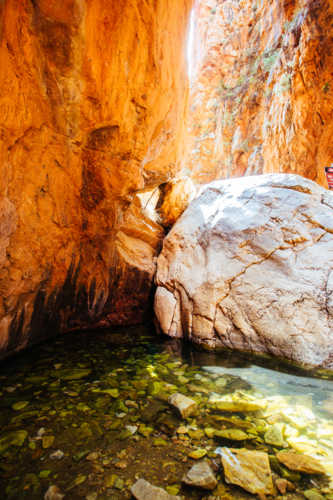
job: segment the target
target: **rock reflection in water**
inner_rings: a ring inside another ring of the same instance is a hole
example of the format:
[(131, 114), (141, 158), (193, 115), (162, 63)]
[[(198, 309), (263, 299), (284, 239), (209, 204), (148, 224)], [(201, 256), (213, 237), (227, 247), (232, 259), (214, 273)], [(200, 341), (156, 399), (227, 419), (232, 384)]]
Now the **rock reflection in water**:
[[(202, 351), (181, 342), (154, 336), (149, 327), (140, 326), (117, 329), (100, 333), (92, 332), (76, 333), (38, 346), (3, 362), (0, 369), (0, 499), (11, 500), (52, 498), (56, 494), (59, 498), (97, 500), (132, 498), (131, 488), (140, 479), (145, 479), (144, 487), (149, 489), (149, 484), (162, 488), (171, 496), (187, 498), (220, 498), (224, 500), (253, 498), (256, 494), (275, 496), (288, 493), (290, 499), (304, 496), (310, 500), (333, 499), (333, 418), (332, 382), (327, 374), (321, 374), (276, 360), (227, 351), (216, 353)], [(162, 491), (154, 489), (155, 494), (167, 498)], [(171, 397), (175, 393), (186, 397)]]

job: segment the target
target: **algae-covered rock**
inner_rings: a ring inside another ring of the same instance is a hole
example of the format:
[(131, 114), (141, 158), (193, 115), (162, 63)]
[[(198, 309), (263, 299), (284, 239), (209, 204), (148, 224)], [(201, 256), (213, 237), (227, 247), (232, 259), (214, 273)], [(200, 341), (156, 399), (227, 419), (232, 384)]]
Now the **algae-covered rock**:
[(24, 430), (19, 430), (17, 431), (13, 431), (4, 433), (0, 438), (0, 456), (3, 456), (8, 449), (13, 446), (14, 447), (18, 449), (16, 451), (22, 446), (25, 440), (28, 435), (28, 432)]
[(242, 449), (238, 450), (234, 449), (222, 448), (221, 451), (222, 459), (226, 480), (231, 483), (242, 487), (253, 494), (265, 494), (272, 495), (274, 491), (268, 455), (263, 452)]
[(215, 403), (215, 407), (219, 410), (227, 412), (253, 412), (258, 410), (261, 409), (261, 405), (254, 402), (235, 401), (229, 402), (231, 401), (219, 401)]
[(207, 454), (207, 450), (205, 449), (198, 449), (188, 454), (188, 457), (191, 458), (192, 458), (197, 460), (202, 458)]
[(197, 429), (195, 430), (189, 430), (188, 433), (191, 439), (198, 440), (202, 439), (205, 435), (205, 432), (201, 429)]
[(282, 447), (283, 443), (283, 434), (282, 430), (283, 426), (280, 424), (275, 424), (269, 428), (265, 434), (264, 437), (265, 442), (274, 446), (281, 447)]
[(90, 451), (91, 450), (88, 450), (79, 452), (78, 453), (73, 455), (73, 459), (75, 462), (79, 462), (80, 461), (88, 455), (89, 455)]
[(312, 489), (304, 491), (304, 496), (309, 500), (325, 500), (325, 496), (324, 498), (319, 492), (314, 489)]
[(103, 393), (105, 393), (109, 395), (114, 398), (117, 398), (119, 395), (119, 390), (116, 388), (112, 388), (114, 389), (107, 389), (100, 391)]
[(154, 440), (153, 445), (153, 446), (158, 447), (163, 447), (167, 446), (167, 442), (163, 439), (162, 438), (158, 438)]
[(13, 404), (12, 407), (13, 410), (20, 411), (25, 408), (29, 405), (29, 401), (20, 401), (18, 402)]
[(164, 410), (164, 406), (158, 403), (152, 403), (149, 407), (145, 409), (141, 415), (140, 419), (145, 423), (150, 423), (158, 419), (158, 414), (162, 412)]
[(54, 436), (47, 435), (42, 437), (42, 445), (43, 449), (46, 449), (52, 446), (53, 443), (55, 438), (54, 437)]
[(217, 438), (230, 439), (228, 440), (241, 441), (251, 439), (252, 439), (252, 436), (250, 436), (243, 431), (239, 429), (227, 429), (223, 430), (216, 430), (215, 433), (215, 437)]
[(86, 477), (87, 476), (78, 476), (78, 477), (69, 482), (65, 489), (64, 490), (65, 492), (70, 490), (77, 485), (80, 484), (85, 481)]
[(91, 369), (66, 369), (62, 370), (58, 370), (50, 371), (49, 376), (50, 374), (50, 377), (64, 381), (68, 381), (77, 380), (89, 377), (93, 370)]
[(154, 396), (163, 391), (164, 389), (165, 384), (160, 382), (152, 382), (148, 387), (147, 391), (149, 395)]
[(124, 429), (123, 431), (119, 433), (116, 437), (117, 440), (123, 441), (130, 437), (132, 434), (131, 430), (127, 429)]

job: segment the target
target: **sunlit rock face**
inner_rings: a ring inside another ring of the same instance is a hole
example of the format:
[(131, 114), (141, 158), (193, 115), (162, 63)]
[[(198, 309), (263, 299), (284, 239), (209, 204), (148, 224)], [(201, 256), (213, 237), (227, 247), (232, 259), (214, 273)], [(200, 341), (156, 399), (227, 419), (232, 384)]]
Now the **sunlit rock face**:
[(311, 181), (295, 175), (272, 174), (214, 182), (202, 188), (166, 238), (158, 262), (156, 280), (155, 313), (161, 330), (172, 337), (184, 338), (207, 347), (223, 347), (265, 353), (316, 366), (333, 367), (332, 329), (333, 325), (333, 194)]
[(151, 306), (155, 262), (164, 234), (164, 229), (145, 214), (136, 193), (160, 185), (178, 177), (184, 146), (188, 96), (186, 46), (191, 0), (62, 0), (5, 0), (1, 3), (0, 91), (1, 141), (0, 160), (0, 357), (38, 340), (67, 329), (138, 323), (145, 319)]
[(322, 186), (326, 186), (324, 167), (333, 162), (333, 109), (332, 105), (333, 87), (332, 67), (333, 63), (332, 21), (333, 17), (333, 4), (327, 0), (313, 1), (286, 1), (276, 0), (262, 1), (196, 0), (194, 10), (194, 42), (193, 67), (190, 89), (190, 140), (188, 145), (187, 168), (196, 182), (205, 183), (215, 179), (267, 173), (295, 173), (315, 181)]

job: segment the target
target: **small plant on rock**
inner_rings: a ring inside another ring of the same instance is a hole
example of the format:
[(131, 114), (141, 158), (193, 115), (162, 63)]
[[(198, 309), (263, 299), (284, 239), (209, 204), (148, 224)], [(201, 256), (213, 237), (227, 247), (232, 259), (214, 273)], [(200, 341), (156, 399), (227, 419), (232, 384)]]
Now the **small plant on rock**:
[(325, 93), (327, 93), (330, 89), (330, 82), (326, 82), (322, 87), (322, 91)]

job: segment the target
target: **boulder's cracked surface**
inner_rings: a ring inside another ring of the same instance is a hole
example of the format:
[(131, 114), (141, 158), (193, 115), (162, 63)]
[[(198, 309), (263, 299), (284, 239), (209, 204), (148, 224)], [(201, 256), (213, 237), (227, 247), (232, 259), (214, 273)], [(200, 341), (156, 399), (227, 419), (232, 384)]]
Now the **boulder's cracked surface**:
[(0, 33), (0, 119), (1, 123), (0, 172), (0, 358), (35, 341), (71, 329), (143, 322), (151, 310), (153, 278), (164, 229), (144, 214), (137, 193), (177, 178), (185, 136), (188, 88), (186, 49), (188, 22), (192, 0), (65, 0), (61, 2), (45, 0), (5, 0), (0, 3), (1, 28)]
[(313, 182), (294, 175), (273, 174), (240, 179), (214, 182), (202, 188), (164, 241), (163, 250), (158, 259), (156, 282), (155, 312), (161, 329), (167, 334), (212, 347), (225, 347), (271, 354), (303, 363), (333, 368), (332, 330), (333, 324), (333, 195)]

